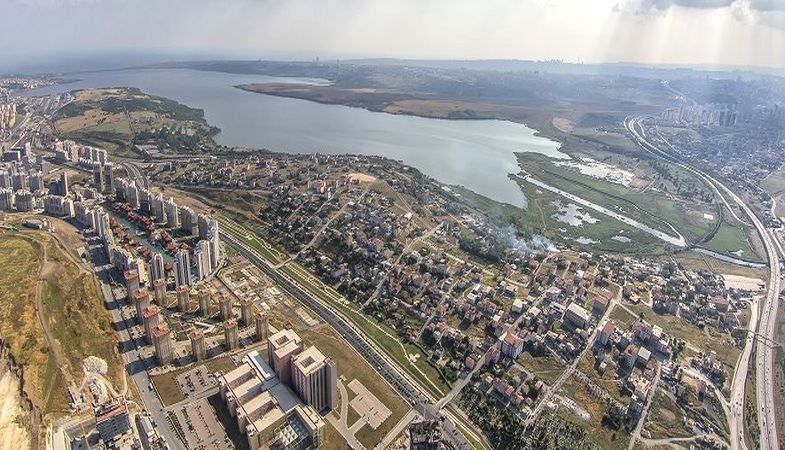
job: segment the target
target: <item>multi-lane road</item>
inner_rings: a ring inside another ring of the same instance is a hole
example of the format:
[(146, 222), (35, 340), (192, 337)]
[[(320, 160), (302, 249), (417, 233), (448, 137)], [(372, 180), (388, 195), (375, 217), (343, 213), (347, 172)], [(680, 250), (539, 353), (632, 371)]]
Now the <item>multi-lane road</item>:
[(148, 388), (152, 382), (148, 371), (149, 363), (141, 352), (144, 343), (137, 341), (138, 337), (134, 337), (130, 332), (134, 319), (125, 316), (122, 311), (121, 301), (115, 299), (111, 290), (105, 279), (101, 279), (101, 285), (105, 300), (120, 337), (122, 347), (121, 356), (129, 375), (135, 384), (140, 395), (144, 408), (156, 425), (159, 435), (163, 437), (170, 449), (186, 449), (172, 429), (163, 405), (155, 391)]
[(453, 422), (460, 422), (468, 432), (476, 427), (458, 414), (454, 414), (449, 410), (439, 411), (434, 405), (437, 400), (402, 369), (396, 362), (380, 349), (356, 327), (332, 306), (311, 293), (298, 282), (280, 271), (251, 247), (232, 234), (221, 230), (221, 238), (248, 259), (281, 287), (322, 318), (348, 342), (376, 371), (384, 379), (422, 416), (436, 418), (445, 417), (450, 420), (443, 420), (443, 427), (448, 437), (458, 449), (471, 450), (472, 446), (455, 426)]
[(755, 349), (756, 387), (758, 410), (758, 422), (760, 430), (760, 449), (779, 449), (775, 416), (773, 362), (774, 352), (772, 346), (775, 337), (777, 309), (781, 290), (780, 263), (774, 239), (776, 239), (741, 198), (722, 183), (710, 175), (684, 162), (660, 148), (647, 137), (640, 117), (625, 119), (625, 127), (643, 149), (660, 157), (667, 159), (694, 174), (709, 184), (730, 210), (727, 198), (737, 205), (749, 219), (759, 235), (765, 248), (769, 269), (769, 277), (766, 294), (762, 301), (753, 303), (745, 346), (736, 367), (731, 386), (730, 416), (731, 442), (731, 449), (747, 449), (744, 439), (744, 398), (750, 360), (753, 348)]

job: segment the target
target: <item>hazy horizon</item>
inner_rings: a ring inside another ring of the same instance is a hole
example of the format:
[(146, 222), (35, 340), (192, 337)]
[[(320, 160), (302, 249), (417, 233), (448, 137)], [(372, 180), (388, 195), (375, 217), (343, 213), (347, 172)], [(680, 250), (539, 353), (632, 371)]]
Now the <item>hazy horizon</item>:
[(14, 45), (0, 50), (0, 72), (58, 64), (67, 65), (99, 55), (149, 55), (142, 63), (170, 60), (205, 59), (240, 59), (385, 58), (443, 60), (559, 60), (570, 62), (762, 69), (785, 69), (785, 0), (540, 0), (489, 0), (481, 3), (468, 0), (402, 0), (394, 2), (379, 0), (229, 0), (221, 3), (207, 0), (142, 0), (131, 2), (116, 0), (9, 0), (0, 5), (0, 13), (6, 19), (5, 34), (16, 38)]

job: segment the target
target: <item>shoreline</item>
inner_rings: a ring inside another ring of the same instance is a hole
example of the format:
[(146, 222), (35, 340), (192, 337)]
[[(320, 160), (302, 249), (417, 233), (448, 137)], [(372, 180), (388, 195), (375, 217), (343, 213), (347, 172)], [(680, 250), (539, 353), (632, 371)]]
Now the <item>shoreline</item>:
[[(481, 103), (464, 100), (454, 100), (439, 98), (428, 99), (404, 94), (406, 98), (402, 98), (392, 101), (383, 108), (376, 108), (369, 104), (360, 102), (356, 104), (351, 102), (328, 99), (322, 97), (305, 95), (297, 95), (295, 90), (302, 92), (314, 92), (313, 88), (330, 89), (344, 89), (332, 85), (324, 86), (318, 86), (302, 84), (276, 83), (267, 83), (240, 84), (231, 86), (246, 92), (276, 97), (303, 100), (325, 105), (334, 105), (361, 109), (372, 112), (403, 116), (450, 121), (497, 121), (508, 122), (524, 126), (533, 130), (535, 136), (548, 139), (558, 144), (560, 150), (565, 142), (564, 135), (569, 134), (554, 127), (550, 121), (556, 116), (549, 111), (543, 109), (537, 110), (539, 114), (544, 114), (551, 118), (545, 123), (541, 123), (535, 120), (525, 120), (521, 117), (505, 114), (504, 110), (517, 109), (522, 112), (524, 107), (489, 103), (485, 105), (498, 107), (497, 114), (490, 110), (483, 111), (477, 110), (463, 110), (484, 115), (452, 117), (407, 109), (391, 111), (386, 109), (398, 102), (405, 101), (465, 104), (470, 105), (474, 103), (478, 105)], [(267, 90), (255, 89), (254, 87), (272, 87), (277, 88)], [(390, 92), (381, 92), (380, 95), (397, 95)], [(289, 90), (283, 90), (279, 88), (286, 88)]]

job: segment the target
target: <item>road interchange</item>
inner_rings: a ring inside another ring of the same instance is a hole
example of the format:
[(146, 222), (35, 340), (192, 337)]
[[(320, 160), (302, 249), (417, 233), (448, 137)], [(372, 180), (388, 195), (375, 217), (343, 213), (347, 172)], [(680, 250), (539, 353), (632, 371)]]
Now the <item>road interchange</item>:
[(733, 212), (726, 198), (735, 203), (747, 216), (758, 233), (765, 248), (767, 261), (770, 269), (766, 293), (761, 306), (758, 300), (752, 304), (752, 312), (747, 329), (754, 331), (747, 334), (743, 351), (736, 366), (731, 386), (730, 416), (731, 449), (747, 449), (744, 439), (744, 398), (751, 354), (755, 350), (756, 387), (758, 422), (760, 430), (760, 449), (779, 449), (775, 415), (773, 364), (773, 350), (770, 343), (775, 341), (777, 309), (781, 290), (780, 263), (774, 237), (758, 218), (744, 200), (719, 181), (710, 175), (684, 162), (658, 147), (648, 139), (640, 117), (625, 118), (625, 128), (643, 149), (657, 156), (665, 159), (694, 174), (710, 185), (726, 206)]

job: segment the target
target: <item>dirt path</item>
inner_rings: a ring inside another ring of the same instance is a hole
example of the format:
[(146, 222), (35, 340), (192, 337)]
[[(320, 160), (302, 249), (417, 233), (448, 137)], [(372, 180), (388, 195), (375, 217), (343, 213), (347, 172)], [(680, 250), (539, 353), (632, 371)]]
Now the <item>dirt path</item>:
[[(39, 272), (35, 294), (34, 307), (43, 333), (56, 364), (64, 378), (66, 385), (73, 385), (73, 378), (68, 370), (68, 365), (66, 360), (63, 355), (61, 344), (52, 334), (48, 321), (45, 314), (43, 302), (43, 290), (44, 284), (48, 279), (47, 275), (51, 276), (53, 271), (57, 266), (53, 263), (49, 263), (48, 258), (48, 249), (46, 243), (28, 234), (19, 234), (22, 238), (41, 248), (41, 260), (39, 263)], [(51, 390), (46, 392), (42, 407), (48, 404), (52, 394)]]
[[(61, 344), (53, 336), (47, 320), (44, 313), (44, 309), (42, 297), (43, 286), (46, 281), (46, 276), (48, 269), (48, 250), (46, 244), (30, 237), (31, 241), (36, 243), (42, 250), (42, 256), (39, 268), (39, 278), (36, 285), (35, 304), (36, 313), (40, 323), (49, 348), (52, 352), (53, 358), (65, 380), (67, 385), (72, 384), (73, 380), (70, 373), (66, 368), (67, 364), (62, 352)], [(52, 393), (50, 390), (46, 396), (45, 405), (49, 402)]]

